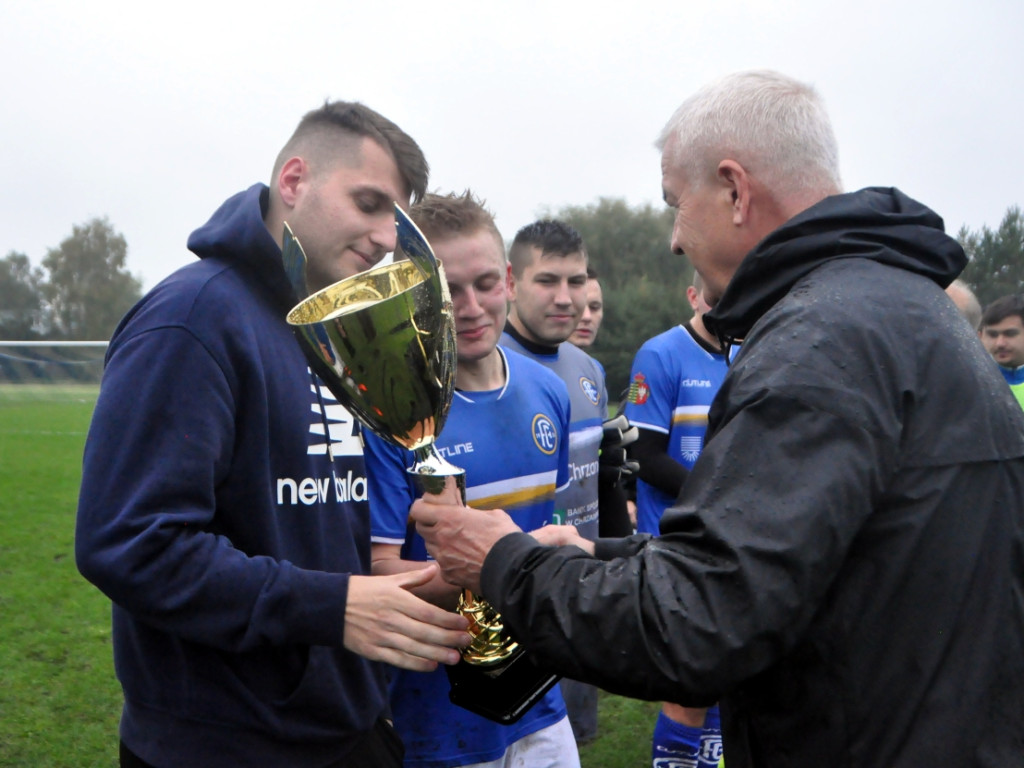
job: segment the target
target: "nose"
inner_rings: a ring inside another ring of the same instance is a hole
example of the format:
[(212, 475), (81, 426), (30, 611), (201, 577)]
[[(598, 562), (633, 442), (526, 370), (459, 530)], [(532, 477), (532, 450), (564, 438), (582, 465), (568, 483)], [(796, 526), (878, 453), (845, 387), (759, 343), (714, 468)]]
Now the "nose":
[(684, 257), (685, 253), (680, 241), (678, 224), (677, 222), (673, 224), (673, 228), (670, 240), (670, 248), (673, 254)]
[(453, 308), (457, 316), (463, 318), (472, 318), (477, 317), (483, 313), (482, 309), (477, 298), (475, 290), (469, 289), (470, 290), (459, 291), (457, 295), (453, 295)]
[(395, 250), (397, 243), (397, 231), (394, 216), (389, 214), (381, 217), (380, 221), (376, 223), (370, 234), (370, 239), (374, 246), (386, 252), (391, 252)]
[(585, 305), (579, 319), (579, 325), (583, 326), (591, 323), (592, 318), (592, 314), (589, 305)]
[(559, 305), (568, 305), (572, 304), (572, 295), (568, 281), (564, 280), (559, 282), (555, 298), (555, 303)]

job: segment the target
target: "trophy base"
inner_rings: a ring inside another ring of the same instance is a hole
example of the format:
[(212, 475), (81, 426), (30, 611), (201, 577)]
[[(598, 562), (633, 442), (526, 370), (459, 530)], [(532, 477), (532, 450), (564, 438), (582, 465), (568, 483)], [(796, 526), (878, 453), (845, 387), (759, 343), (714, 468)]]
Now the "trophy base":
[(497, 669), (485, 669), (462, 660), (456, 665), (446, 667), (450, 685), (449, 698), (454, 704), (495, 722), (506, 725), (515, 723), (557, 683), (561, 676), (540, 670), (531, 662), (526, 653), (519, 653), (509, 662)]

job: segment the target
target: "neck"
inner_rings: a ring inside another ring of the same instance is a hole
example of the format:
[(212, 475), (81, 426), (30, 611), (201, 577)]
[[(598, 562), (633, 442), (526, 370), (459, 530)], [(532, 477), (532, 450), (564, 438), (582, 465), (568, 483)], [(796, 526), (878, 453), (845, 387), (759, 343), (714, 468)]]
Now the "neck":
[(515, 310), (515, 306), (512, 306), (507, 317), (507, 324), (505, 330), (514, 336), (518, 339), (534, 342)]
[(707, 330), (703, 322), (701, 314), (695, 314), (690, 321), (690, 326), (697, 335), (710, 346), (716, 350), (721, 350), (721, 345), (718, 339)]
[(503, 356), (496, 346), (489, 355), (483, 358), (472, 360), (458, 360), (455, 383), (456, 388), (463, 391), (489, 391), (499, 389), (505, 384), (505, 368)]
[(510, 318), (505, 328), (505, 332), (507, 333), (528, 351), (534, 354), (557, 354), (559, 347), (558, 345), (552, 345), (534, 341), (526, 336), (526, 334), (521, 330), (519, 325)]

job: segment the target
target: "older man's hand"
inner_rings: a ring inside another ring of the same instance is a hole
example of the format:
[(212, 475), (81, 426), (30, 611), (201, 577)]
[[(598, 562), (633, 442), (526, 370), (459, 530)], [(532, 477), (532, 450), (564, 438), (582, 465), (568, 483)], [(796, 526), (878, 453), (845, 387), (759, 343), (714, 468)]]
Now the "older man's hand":
[(454, 479), (449, 478), (441, 495), (426, 494), (412, 505), (409, 516), (415, 521), (417, 531), (425, 540), (428, 552), (440, 564), (445, 581), (476, 591), (480, 590), (480, 574), (483, 562), (493, 545), (506, 534), (521, 530), (503, 510), (478, 510), (463, 506)]
[(583, 538), (574, 525), (547, 525), (530, 532), (530, 535), (540, 543), (546, 546), (575, 546), (592, 555), (594, 554), (594, 543)]

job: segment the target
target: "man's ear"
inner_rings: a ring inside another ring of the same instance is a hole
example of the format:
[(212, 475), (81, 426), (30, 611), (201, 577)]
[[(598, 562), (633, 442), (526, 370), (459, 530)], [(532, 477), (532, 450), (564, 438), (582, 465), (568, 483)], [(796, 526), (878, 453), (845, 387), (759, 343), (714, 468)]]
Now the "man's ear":
[(277, 178), (277, 190), (280, 198), (287, 208), (293, 208), (301, 192), (302, 186), (308, 181), (310, 170), (307, 162), (301, 157), (296, 156), (289, 159), (283, 164)]
[(511, 263), (506, 264), (506, 288), (507, 298), (509, 302), (514, 302), (515, 298), (515, 288), (516, 284)]
[(748, 222), (750, 216), (751, 194), (751, 181), (748, 173), (736, 160), (726, 159), (720, 162), (717, 171), (717, 178), (728, 194), (732, 208), (732, 219), (734, 224), (738, 226)]
[(686, 288), (686, 295), (692, 310), (696, 312), (698, 305), (697, 298), (698, 300), (698, 291), (692, 284)]

